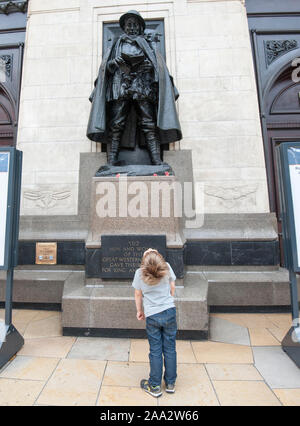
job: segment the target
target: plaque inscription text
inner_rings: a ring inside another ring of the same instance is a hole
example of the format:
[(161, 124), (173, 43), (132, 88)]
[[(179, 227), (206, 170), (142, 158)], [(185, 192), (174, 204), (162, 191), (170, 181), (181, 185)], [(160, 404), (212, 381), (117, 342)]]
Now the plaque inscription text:
[(102, 253), (101, 268), (101, 278), (132, 278), (137, 268), (139, 268), (144, 251), (151, 247), (152, 248), (157, 249), (164, 257), (166, 254), (166, 237), (163, 235), (121, 235), (117, 236), (111, 235), (107, 235), (101, 237), (101, 249)]

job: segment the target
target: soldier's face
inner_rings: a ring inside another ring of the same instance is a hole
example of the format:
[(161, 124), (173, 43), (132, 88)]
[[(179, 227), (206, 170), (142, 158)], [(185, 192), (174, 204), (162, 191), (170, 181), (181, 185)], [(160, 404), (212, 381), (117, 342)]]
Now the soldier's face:
[(138, 19), (134, 17), (130, 17), (125, 20), (124, 30), (127, 35), (133, 35), (133, 36), (141, 34), (140, 33), (140, 25)]

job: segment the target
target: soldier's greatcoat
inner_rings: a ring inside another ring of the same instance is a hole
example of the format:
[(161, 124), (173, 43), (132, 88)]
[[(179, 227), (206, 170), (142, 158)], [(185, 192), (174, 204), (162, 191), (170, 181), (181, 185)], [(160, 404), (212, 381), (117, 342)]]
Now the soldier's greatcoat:
[[(157, 120), (157, 131), (161, 145), (162, 144), (170, 143), (181, 139), (182, 135), (175, 105), (175, 101), (179, 96), (175, 86), (167, 68), (165, 61), (157, 49), (153, 50), (144, 36), (138, 36), (135, 41), (143, 51), (145, 55), (152, 63), (158, 85)], [(109, 143), (107, 131), (108, 109), (108, 103), (106, 99), (107, 86), (110, 75), (107, 69), (108, 60), (114, 59), (114, 52), (118, 51), (118, 45), (122, 39), (122, 35), (112, 43), (105, 53), (101, 64), (99, 70), (98, 76), (95, 82), (95, 87), (89, 99), (92, 103), (87, 132), (87, 137), (91, 140), (103, 143)]]

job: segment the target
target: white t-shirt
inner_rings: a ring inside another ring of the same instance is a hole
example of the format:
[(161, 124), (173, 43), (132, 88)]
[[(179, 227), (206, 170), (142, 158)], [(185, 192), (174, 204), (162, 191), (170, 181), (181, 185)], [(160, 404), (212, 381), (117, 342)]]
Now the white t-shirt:
[(136, 270), (132, 285), (136, 290), (141, 290), (143, 295), (143, 301), (145, 317), (147, 317), (163, 311), (170, 308), (175, 307), (174, 298), (170, 292), (170, 282), (176, 280), (176, 277), (169, 263), (167, 263), (169, 270), (169, 274), (162, 278), (157, 284), (153, 285), (149, 285), (145, 283), (142, 279), (141, 274), (141, 268)]

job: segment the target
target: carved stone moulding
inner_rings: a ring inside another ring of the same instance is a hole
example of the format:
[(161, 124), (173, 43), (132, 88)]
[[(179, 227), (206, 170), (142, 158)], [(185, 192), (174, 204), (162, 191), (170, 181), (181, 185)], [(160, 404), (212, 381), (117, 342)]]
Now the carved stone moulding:
[(0, 74), (1, 72), (7, 76), (5, 77), (9, 77), (11, 76), (12, 68), (12, 56), (10, 55), (0, 55)]
[(19, 12), (26, 13), (27, 11), (28, 4), (28, 0), (9, 0), (11, 1), (4, 0), (0, 0), (0, 13), (5, 14), (13, 13), (15, 12)]
[(266, 40), (268, 41), (264, 41), (264, 43), (266, 58), (267, 67), (269, 66), (277, 59), (281, 56), (292, 50), (297, 48), (299, 43), (295, 40)]

